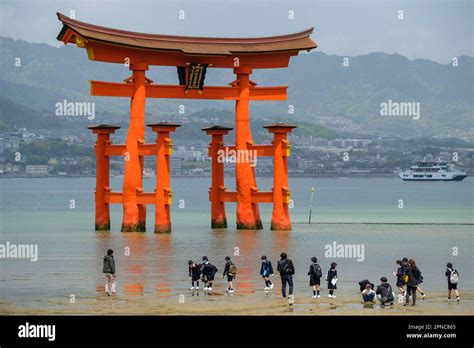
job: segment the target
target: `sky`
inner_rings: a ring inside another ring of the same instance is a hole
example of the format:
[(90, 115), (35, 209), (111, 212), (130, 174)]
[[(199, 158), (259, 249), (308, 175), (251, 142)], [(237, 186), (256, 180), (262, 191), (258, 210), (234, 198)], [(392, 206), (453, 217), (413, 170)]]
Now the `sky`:
[(428, 59), (445, 64), (451, 62), (452, 58), (464, 55), (474, 56), (473, 41), (474, 1), (468, 0), (313, 0), (298, 1), (268, 0), (207, 0), (203, 1), (149, 0), (0, 0), (0, 36), (57, 46), (62, 45), (55, 39), (62, 26), (54, 13), (59, 12), (69, 16), (73, 12), (77, 20), (109, 27), (140, 32), (194, 36), (249, 37), (268, 36), (295, 32), (311, 27), (316, 27), (312, 37), (318, 44), (318, 50), (329, 54), (353, 56), (375, 52), (398, 53), (410, 59)]

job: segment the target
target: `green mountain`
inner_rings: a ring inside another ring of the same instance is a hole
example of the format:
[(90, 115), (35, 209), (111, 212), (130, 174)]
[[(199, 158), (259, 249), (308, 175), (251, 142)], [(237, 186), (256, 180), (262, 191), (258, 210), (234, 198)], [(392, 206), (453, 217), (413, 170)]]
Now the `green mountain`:
[[(426, 60), (410, 60), (396, 54), (375, 53), (349, 58), (349, 66), (343, 67), (343, 57), (316, 52), (293, 58), (288, 69), (257, 70), (251, 78), (260, 85), (289, 85), (287, 102), (252, 102), (252, 120), (280, 120), (306, 123), (299, 131), (311, 129), (312, 124), (320, 124), (339, 131), (344, 123), (345, 131), (407, 137), (428, 135), (442, 135), (446, 133), (468, 130), (474, 127), (473, 106), (474, 58), (466, 56), (459, 57), (458, 67)], [(57, 48), (44, 44), (34, 44), (23, 41), (0, 37), (0, 73), (0, 108), (24, 108), (46, 115), (54, 115), (54, 105), (65, 100), (76, 102), (96, 101), (97, 122), (108, 121), (127, 122), (129, 101), (122, 98), (98, 98), (89, 96), (89, 80), (121, 81), (131, 74), (125, 66), (89, 61), (84, 50), (70, 45)], [(186, 105), (186, 113), (190, 115), (204, 109), (224, 109), (233, 112), (233, 103), (222, 101), (148, 100), (147, 113), (154, 117), (174, 117), (180, 104)], [(420, 102), (420, 117), (417, 121), (410, 117), (381, 117), (380, 112), (381, 104), (390, 100), (397, 102)], [(157, 83), (177, 83), (176, 68), (154, 67), (146, 74)], [(224, 69), (209, 69), (205, 80), (208, 85), (224, 85), (235, 78), (231, 72)], [(0, 121), (10, 125), (9, 115), (2, 111)], [(293, 105), (295, 114), (288, 114), (288, 105)], [(21, 58), (21, 66), (15, 66), (15, 58)], [(322, 128), (317, 131), (328, 132)]]

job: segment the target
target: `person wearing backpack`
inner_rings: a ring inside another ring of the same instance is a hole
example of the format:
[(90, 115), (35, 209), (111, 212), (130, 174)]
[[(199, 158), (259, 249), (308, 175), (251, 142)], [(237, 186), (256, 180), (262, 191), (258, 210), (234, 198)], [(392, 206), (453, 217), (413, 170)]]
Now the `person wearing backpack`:
[(313, 294), (312, 298), (320, 298), (320, 280), (322, 276), (322, 270), (320, 266), (317, 262), (317, 258), (316, 257), (312, 257), (311, 259), (312, 263), (309, 270), (308, 274), (310, 277), (310, 287), (311, 285), (313, 290)]
[(289, 287), (289, 293), (288, 297), (291, 304), (293, 297), (293, 277), (295, 270), (292, 260), (287, 258), (287, 254), (283, 252), (280, 256), (281, 258), (278, 263), (277, 270), (280, 274), (282, 285), (282, 294), (283, 298), (286, 298), (286, 288), (287, 282)]
[(395, 294), (392, 289), (391, 285), (386, 281), (388, 281), (386, 277), (382, 277), (380, 278), (381, 284), (377, 286), (377, 288), (375, 292), (377, 295), (377, 297), (380, 302), (381, 306), (383, 306), (387, 304), (393, 305), (394, 300), (395, 298)]
[(410, 259), (408, 263), (408, 267), (406, 269), (406, 276), (408, 276), (407, 284), (407, 289), (405, 298), (405, 302), (404, 306), (408, 306), (409, 302), (410, 294), (412, 297), (412, 306), (416, 306), (416, 297), (417, 287), (420, 283), (421, 273), (416, 264), (415, 259)]
[(445, 274), (447, 278), (448, 284), (448, 301), (452, 300), (451, 299), (451, 291), (454, 290), (456, 295), (456, 299), (458, 303), (460, 301), (460, 297), (459, 293), (457, 289), (457, 285), (459, 280), (459, 272), (453, 267), (452, 263), (447, 263), (447, 268)]
[(204, 290), (207, 291), (212, 291), (212, 283), (214, 280), (215, 275), (218, 271), (219, 270), (215, 266), (210, 263), (207, 256), (203, 256), (202, 260), (203, 262), (201, 266), (202, 280), (204, 283)]
[(337, 272), (336, 268), (337, 264), (334, 262), (332, 262), (330, 268), (327, 273), (326, 278), (326, 279), (328, 283), (328, 288), (329, 292), (328, 297), (332, 298), (336, 298), (336, 295), (334, 295), (334, 292), (337, 288), (336, 281), (337, 283)]
[(271, 261), (264, 255), (261, 258), (262, 262), (260, 271), (260, 275), (262, 276), (265, 283), (265, 287), (264, 290), (267, 291), (271, 290), (274, 286), (269, 277), (273, 275), (274, 272), (273, 269)]
[(237, 272), (237, 268), (232, 262), (230, 257), (226, 255), (225, 260), (226, 262), (224, 267), (223, 278), (227, 275), (228, 287), (228, 289), (227, 289), (229, 293), (233, 293), (235, 291), (234, 290), (232, 282), (233, 280), (236, 276)]
[[(191, 290), (195, 290), (193, 289), (199, 290), (199, 281), (201, 273), (201, 266), (195, 263), (191, 260), (188, 261), (189, 275), (189, 279), (191, 282)], [(196, 287), (193, 286), (196, 281)]]

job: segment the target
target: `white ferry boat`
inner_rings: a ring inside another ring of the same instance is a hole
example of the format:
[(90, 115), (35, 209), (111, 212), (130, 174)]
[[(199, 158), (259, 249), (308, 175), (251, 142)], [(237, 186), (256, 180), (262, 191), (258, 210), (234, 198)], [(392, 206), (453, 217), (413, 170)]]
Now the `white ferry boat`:
[(426, 161), (422, 161), (411, 167), (410, 170), (400, 172), (399, 175), (402, 180), (407, 181), (461, 181), (468, 176), (467, 174), (456, 169), (453, 165), (442, 162)]

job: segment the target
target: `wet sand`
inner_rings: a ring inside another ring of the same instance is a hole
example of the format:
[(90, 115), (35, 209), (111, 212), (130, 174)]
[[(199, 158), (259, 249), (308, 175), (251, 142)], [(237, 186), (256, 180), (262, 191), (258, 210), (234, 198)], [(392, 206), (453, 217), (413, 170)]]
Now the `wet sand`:
[(280, 295), (277, 290), (266, 294), (262, 291), (249, 294), (230, 294), (217, 290), (208, 295), (201, 291), (193, 293), (189, 290), (181, 294), (164, 297), (145, 295), (118, 295), (108, 296), (103, 293), (97, 293), (97, 297), (85, 298), (76, 298), (76, 304), (69, 303), (69, 298), (64, 299), (30, 302), (26, 305), (18, 305), (8, 302), (0, 302), (0, 314), (5, 315), (428, 315), (474, 315), (474, 291), (461, 292), (461, 300), (458, 304), (455, 299), (448, 302), (445, 291), (433, 291), (428, 293), (425, 299), (419, 299), (415, 307), (410, 306), (406, 307), (397, 302), (392, 306), (381, 308), (379, 304), (371, 305), (364, 305), (358, 294), (340, 292), (335, 299), (327, 298), (327, 291), (322, 291), (320, 299), (312, 299), (309, 295), (296, 294), (294, 304), (290, 306)]

